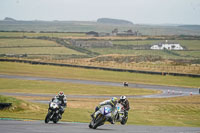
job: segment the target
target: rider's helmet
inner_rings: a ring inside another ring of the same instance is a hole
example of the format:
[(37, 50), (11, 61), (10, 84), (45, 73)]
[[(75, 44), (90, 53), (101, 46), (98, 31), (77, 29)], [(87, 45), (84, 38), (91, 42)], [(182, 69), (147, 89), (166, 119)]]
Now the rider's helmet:
[(112, 98), (111, 99), (111, 103), (115, 106), (117, 103), (117, 99), (118, 98), (114, 97)]
[(59, 99), (63, 99), (64, 98), (64, 94), (61, 90), (58, 94)]
[(123, 103), (124, 102), (126, 101), (126, 96), (121, 96), (120, 99)]

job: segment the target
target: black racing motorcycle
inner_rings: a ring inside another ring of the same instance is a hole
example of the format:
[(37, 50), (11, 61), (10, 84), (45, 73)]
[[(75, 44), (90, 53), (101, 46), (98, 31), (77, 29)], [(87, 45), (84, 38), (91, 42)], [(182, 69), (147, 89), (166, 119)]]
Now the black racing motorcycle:
[(49, 103), (48, 113), (47, 114), (45, 119), (45, 123), (49, 123), (47, 122), (52, 121), (55, 123), (57, 123), (61, 117), (60, 116), (60, 110), (59, 112), (60, 107), (60, 103), (58, 99), (54, 99), (53, 101)]

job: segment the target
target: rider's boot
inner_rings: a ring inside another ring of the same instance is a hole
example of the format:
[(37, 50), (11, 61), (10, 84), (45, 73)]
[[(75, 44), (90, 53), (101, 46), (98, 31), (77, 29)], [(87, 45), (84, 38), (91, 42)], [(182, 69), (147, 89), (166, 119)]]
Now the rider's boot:
[(92, 119), (94, 119), (94, 113), (91, 114)]
[(62, 119), (62, 114), (65, 112), (61, 111), (60, 111), (59, 115), (59, 119)]
[(124, 111), (124, 115), (126, 119), (128, 116), (128, 111)]
[(59, 119), (63, 118), (62, 117), (61, 113), (60, 115), (59, 113)]

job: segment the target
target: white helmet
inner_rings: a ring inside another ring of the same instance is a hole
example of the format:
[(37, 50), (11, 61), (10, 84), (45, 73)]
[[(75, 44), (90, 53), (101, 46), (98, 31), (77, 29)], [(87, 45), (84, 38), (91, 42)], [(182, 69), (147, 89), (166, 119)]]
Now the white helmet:
[(126, 101), (126, 96), (121, 96), (120, 99), (122, 102)]

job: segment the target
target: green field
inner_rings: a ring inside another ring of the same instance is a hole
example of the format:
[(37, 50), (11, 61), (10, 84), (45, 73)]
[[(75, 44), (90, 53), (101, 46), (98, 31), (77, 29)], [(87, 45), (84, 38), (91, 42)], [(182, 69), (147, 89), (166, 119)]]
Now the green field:
[(20, 32), (0, 32), (0, 37), (25, 37), (23, 36), (30, 37), (38, 37), (42, 36), (51, 37), (59, 37), (63, 38), (64, 37), (84, 37), (86, 36), (85, 33), (36, 33)]
[(44, 55), (56, 55), (54, 54), (60, 55), (58, 54), (63, 55), (70, 55), (74, 54), (79, 55), (83, 55), (83, 54), (78, 52), (71, 49), (69, 49), (65, 47), (34, 47), (30, 48), (1, 48), (0, 50), (0, 54), (26, 54), (30, 55), (28, 54)]
[[(140, 50), (128, 49), (127, 50), (126, 45), (150, 45), (163, 41), (153, 40), (145, 40), (141, 41), (113, 41), (114, 44), (119, 45), (124, 45), (124, 48), (112, 47), (114, 48), (87, 48), (90, 50), (94, 52), (100, 53), (102, 55), (112, 54), (131, 55), (139, 55), (146, 56), (150, 55), (155, 56), (160, 56), (164, 59), (196, 59), (200, 58), (200, 41), (198, 40), (177, 40), (174, 42), (179, 42), (189, 50), (192, 50), (190, 51), (173, 51), (169, 53), (165, 52), (166, 51), (152, 50)], [(81, 53), (77, 51), (64, 47), (59, 44), (55, 42), (46, 40), (28, 39), (0, 39), (0, 54), (20, 54), (49, 55), (84, 55), (84, 53)], [(41, 56), (39, 56), (35, 58), (39, 58)]]
[(102, 55), (118, 54), (122, 55), (135, 56), (159, 56), (163, 59), (195, 59), (200, 58), (200, 51), (173, 51), (169, 53), (165, 51), (161, 50), (140, 50), (126, 49), (110, 48), (92, 48), (88, 49), (94, 52), (100, 53)]
[(200, 50), (200, 40), (176, 40), (176, 42), (178, 42), (182, 45), (188, 48), (188, 50)]
[(180, 56), (185, 58), (183, 59), (188, 58), (189, 60), (189, 58), (193, 59), (192, 58), (200, 59), (200, 51), (178, 51), (174, 52), (176, 53)]
[[(90, 50), (103, 54), (123, 54), (142, 55), (156, 55), (160, 56), (165, 59), (199, 59), (200, 57), (200, 40), (169, 40), (169, 42), (172, 42), (179, 43), (187, 49), (187, 51), (183, 50), (184, 51), (173, 51), (170, 53), (166, 53), (165, 51), (157, 50), (136, 50), (129, 48), (128, 50), (126, 46), (130, 46), (147, 45), (153, 46), (151, 45), (157, 44), (163, 42), (165, 42), (165, 40), (136, 40), (134, 41), (112, 41), (113, 44), (115, 44), (116, 48), (100, 48), (102, 49), (94, 48)], [(117, 48), (118, 45), (123, 45), (122, 49)]]
[[(50, 40), (52, 39), (47, 40), (22, 38), (6, 38), (2, 36), (0, 40), (0, 55), (2, 59), (7, 57), (12, 58), (22, 58), (32, 60), (36, 59), (45, 62), (49, 62), (64, 63), (76, 65), (83, 65), (107, 67), (125, 69), (129, 69), (147, 71), (151, 71), (171, 73), (182, 73), (199, 74), (200, 72), (199, 62), (200, 56), (200, 40), (168, 40), (174, 42), (178, 42), (186, 48), (186, 50), (180, 51), (158, 50), (153, 50), (145, 49), (145, 45), (151, 46), (150, 45), (165, 41), (166, 40), (130, 40), (124, 41), (129, 38), (124, 37), (122, 41), (118, 40), (114, 37), (112, 41), (114, 45), (113, 47), (87, 47), (85, 48), (72, 46), (69, 39), (62, 40), (57, 38), (58, 39)], [(79, 35), (84, 33), (54, 33), (57, 34), (64, 34), (68, 37), (78, 37)], [(9, 35), (16, 34), (21, 34), (17, 32), (0, 32), (0, 33)], [(44, 34), (45, 37), (52, 33), (29, 33), (34, 35)], [(144, 47), (142, 50), (131, 48), (136, 47), (140, 46)], [(87, 37), (81, 36), (82, 37), (87, 40)], [(121, 59), (113, 60), (117, 57)], [(131, 58), (137, 58), (132, 60)], [(100, 57), (104, 56), (104, 58)]]
[(6, 54), (11, 55), (22, 54), (20, 55), (25, 54), (29, 56), (27, 57), (36, 56), (38, 55), (37, 59), (43, 56), (44, 55), (54, 56), (63, 55), (84, 55), (84, 53), (81, 53), (77, 51), (67, 48), (61, 45), (56, 43), (56, 42), (46, 40), (30, 39), (0, 39), (0, 54)]
[[(106, 48), (92, 48), (89, 50), (91, 50), (95, 52), (97, 52), (103, 55), (111, 54), (115, 54), (130, 55), (158, 55), (164, 57), (162, 56), (167, 56), (164, 58), (168, 57), (171, 57), (171, 55), (167, 55), (165, 52), (158, 50), (153, 51), (155, 50), (138, 50), (126, 49), (122, 49)], [(173, 55), (172, 57), (174, 57)]]
[(195, 126), (199, 127), (200, 114), (200, 110), (199, 101), (200, 96), (191, 96), (186, 97), (167, 98), (155, 99), (134, 99), (132, 104), (134, 109), (130, 114), (134, 116), (134, 117), (128, 120), (132, 120), (134, 124), (147, 123), (147, 125), (154, 125), (183, 126)]
[(165, 41), (163, 40), (136, 40), (128, 41), (122, 40), (124, 41), (120, 41), (116, 40), (118, 41), (112, 41), (112, 43), (118, 45), (116, 44), (121, 45), (145, 45), (149, 44), (150, 45), (154, 44)]
[[(152, 45), (164, 42), (167, 40), (134, 40), (136, 41), (112, 41), (112, 43), (118, 45), (116, 44), (121, 45)], [(170, 42), (178, 43), (183, 46), (187, 48), (189, 50), (200, 50), (200, 40), (168, 40)]]
[(161, 93), (160, 91), (148, 90), (144, 89), (132, 88), (116, 87), (110, 86), (106, 86), (100, 85), (102, 86), (93, 85), (89, 85), (73, 83), (64, 83), (56, 82), (36, 81), (21, 80), (9, 79), (2, 79), (1, 77), (0, 82), (1, 86), (0, 87), (0, 92), (7, 92), (16, 93), (14, 92), (21, 93), (30, 93), (49, 94), (55, 94), (60, 91), (63, 91), (65, 94), (70, 95), (145, 95)]
[[(25, 59), (26, 58), (31, 59), (44, 59), (61, 60), (81, 58), (95, 57), (100, 54), (101, 55), (109, 55), (116, 54), (128, 56), (134, 56), (149, 57), (147, 56), (161, 57), (163, 62), (166, 60), (182, 60), (191, 64), (198, 64), (200, 56), (200, 40), (168, 40), (171, 42), (177, 42), (181, 44), (187, 50), (179, 51), (173, 51), (149, 50), (149, 47), (154, 44), (166, 41), (164, 40), (125, 40), (129, 38), (123, 37), (123, 41), (119, 39), (113, 37), (110, 38), (115, 46), (111, 47), (96, 47), (82, 48), (71, 46), (67, 44), (64, 48), (62, 43), (60, 44), (56, 43), (57, 40), (52, 41), (48, 40), (30, 39), (24, 39), (4, 38), (7, 37), (20, 37), (17, 35), (24, 34), (19, 32), (0, 32), (0, 37), (2, 37), (0, 40), (0, 54), (5, 57), (5, 56), (14, 57), (20, 57), (14, 55), (26, 55)], [(29, 34), (29, 38), (30, 37), (42, 36), (51, 37), (50, 35), (57, 35), (56, 37), (64, 38), (77, 37), (82, 37), (82, 39), (88, 40), (87, 36), (83, 36), (84, 33), (23, 33), (25, 34)], [(197, 71), (187, 71), (187, 73), (200, 73)], [(67, 38), (64, 42), (70, 42)], [(88, 54), (93, 52), (96, 52), (96, 54)], [(176, 70), (171, 71), (176, 73)], [(141, 70), (145, 70), (142, 67)], [(168, 71), (167, 69), (163, 71)], [(140, 46), (142, 47), (140, 50)], [(139, 49), (136, 48), (139, 47)], [(161, 37), (164, 38), (166, 37)]]
[(52, 46), (56, 47), (59, 47), (60, 45), (52, 41), (45, 40), (31, 39), (0, 39), (0, 48), (7, 47), (12, 47), (10, 48), (15, 47), (52, 47), (50, 46), (54, 47)]

